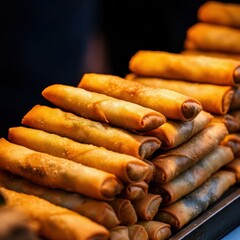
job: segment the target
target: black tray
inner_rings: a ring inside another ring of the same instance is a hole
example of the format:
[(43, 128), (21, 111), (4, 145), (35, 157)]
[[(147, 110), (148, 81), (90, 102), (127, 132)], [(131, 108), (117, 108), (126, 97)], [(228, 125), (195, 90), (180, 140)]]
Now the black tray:
[(215, 203), (215, 204), (211, 206), (202, 214), (197, 218), (191, 222), (172, 236), (169, 240), (186, 240), (190, 239), (197, 240), (216, 240), (221, 238), (240, 224), (240, 187), (239, 185), (232, 187)]

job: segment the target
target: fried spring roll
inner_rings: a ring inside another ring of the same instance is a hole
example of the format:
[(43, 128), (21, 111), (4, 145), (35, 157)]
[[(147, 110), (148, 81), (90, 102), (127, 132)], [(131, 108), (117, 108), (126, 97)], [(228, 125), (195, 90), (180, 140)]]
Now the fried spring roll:
[(148, 193), (145, 198), (142, 199), (137, 201), (133, 201), (132, 203), (138, 217), (138, 219), (147, 220), (152, 220), (157, 212), (160, 205), (162, 201), (162, 197), (160, 195), (156, 194)]
[(145, 85), (152, 87), (169, 89), (180, 93), (194, 98), (198, 100), (202, 104), (203, 110), (204, 110), (210, 113), (219, 114), (226, 114), (230, 107), (233, 98), (234, 92), (233, 87), (229, 86), (222, 86), (211, 84), (196, 83), (178, 80), (172, 80), (156, 78), (137, 77), (132, 80)]
[(173, 149), (164, 152), (155, 157), (152, 161), (155, 166), (156, 170), (154, 177), (154, 182), (163, 183), (168, 182), (179, 175), (190, 167), (197, 163), (201, 159), (206, 155), (212, 151), (224, 138), (228, 133), (227, 129), (223, 123), (212, 123), (207, 125), (204, 129), (191, 138), (185, 143)]
[(174, 148), (187, 141), (188, 140), (200, 131), (210, 122), (213, 117), (212, 115), (204, 111), (201, 111), (195, 119), (191, 121), (185, 122), (169, 120), (164, 124), (160, 127), (154, 130), (147, 132), (146, 131), (146, 135), (157, 137), (162, 143), (161, 146), (162, 149), (169, 149)]
[(238, 157), (236, 158), (232, 161), (224, 166), (224, 168), (235, 173), (238, 184), (240, 181), (240, 158)]
[(26, 214), (35, 220), (40, 223), (40, 235), (49, 239), (68, 240), (72, 239), (79, 240), (108, 239), (109, 233), (107, 229), (85, 217), (82, 216), (72, 211), (55, 205), (43, 199), (39, 198), (35, 196), (8, 190), (4, 188), (0, 188), (0, 193), (6, 200), (8, 206), (16, 209)]
[(41, 130), (34, 129), (23, 127), (15, 127), (13, 128), (9, 128), (8, 135), (8, 139), (12, 142), (29, 148), (38, 151), (43, 152), (59, 157), (65, 158), (81, 164), (115, 174), (118, 177), (125, 182), (132, 182), (144, 180), (150, 174), (152, 174), (152, 167), (148, 164), (143, 161), (132, 156), (111, 151), (101, 147), (97, 147), (89, 144), (82, 144), (72, 140), (68, 138), (62, 137), (55, 134), (48, 133)]
[(54, 133), (59, 135), (64, 136), (79, 142), (88, 144), (92, 144), (96, 146), (104, 147), (110, 150), (131, 155), (135, 157), (143, 159), (148, 157), (160, 147), (161, 143), (157, 138), (137, 135), (119, 128), (112, 127), (108, 124), (97, 122), (77, 116), (71, 113), (62, 111), (61, 109), (44, 106), (36, 105), (23, 117), (22, 122), (24, 125), (39, 129), (50, 133)]
[(128, 227), (126, 226), (118, 225), (120, 226), (117, 226), (111, 229), (110, 232), (110, 240), (132, 240), (129, 237)]
[(235, 87), (232, 101), (230, 107), (230, 111), (236, 110), (240, 109), (240, 87), (238, 86), (236, 87)]
[(14, 174), (19, 175), (35, 183), (52, 188), (58, 188), (83, 194), (90, 197), (105, 200), (112, 200), (116, 195), (120, 193), (123, 187), (122, 184), (115, 175), (93, 168), (88, 167), (65, 159), (52, 156), (48, 154), (35, 151), (17, 144), (11, 143), (3, 138), (0, 138), (0, 167), (5, 170), (8, 170)]
[(150, 169), (149, 173), (147, 175), (144, 180), (147, 184), (148, 183), (152, 180), (155, 173), (155, 168), (154, 164), (149, 160), (145, 159), (143, 161), (149, 165), (149, 169)]
[[(216, 51), (234, 53), (240, 53), (240, 48), (239, 44), (240, 38), (240, 30), (224, 26), (216, 25), (205, 23), (196, 23), (187, 30), (187, 34), (185, 48), (206, 50), (212, 51)], [(221, 41), (218, 40), (221, 39)]]
[(139, 224), (143, 226), (146, 230), (148, 234), (149, 240), (157, 240), (161, 239), (162, 240), (166, 240), (170, 238), (172, 234), (170, 227), (170, 225), (162, 222), (156, 221), (140, 221), (136, 224)]
[(113, 97), (121, 99), (141, 105), (155, 110), (161, 113), (168, 118), (180, 120), (184, 121), (188, 121), (194, 119), (202, 109), (201, 104), (195, 99), (179, 93), (166, 89), (158, 89), (150, 87), (145, 86), (141, 84), (112, 75), (96, 74), (85, 74), (81, 80), (78, 86), (87, 90), (105, 94)]
[(233, 155), (237, 155), (240, 151), (240, 133), (232, 133), (225, 136), (225, 137), (220, 143), (221, 145), (230, 147), (232, 151), (235, 154)]
[(137, 215), (135, 210), (130, 200), (121, 198), (116, 198), (108, 203), (111, 205), (115, 212), (121, 224), (126, 225), (131, 225), (136, 223), (137, 221)]
[(127, 184), (129, 185), (125, 185), (119, 196), (122, 198), (125, 198), (131, 201), (136, 200), (134, 201), (139, 200), (145, 198), (148, 192), (148, 184), (144, 181), (136, 181), (138, 182), (134, 182)]
[(177, 54), (165, 52), (157, 51), (138, 51), (131, 59), (129, 65), (131, 71), (139, 75), (150, 77), (157, 77), (171, 79), (177, 79), (186, 80), (191, 82), (202, 83), (207, 83), (219, 85), (224, 85), (233, 86), (240, 82), (240, 62), (230, 59), (223, 59), (204, 56), (189, 56), (181, 54)]
[(43, 90), (42, 95), (48, 100), (60, 108), (73, 113), (92, 120), (109, 123), (111, 125), (130, 130), (135, 131), (146, 131), (154, 129), (166, 122), (166, 118), (158, 112), (127, 101), (121, 100), (107, 96), (106, 95), (88, 91), (80, 88), (64, 85), (59, 84), (55, 84), (48, 87)]
[(232, 27), (240, 27), (240, 5), (235, 3), (225, 3), (217, 1), (208, 1), (199, 7), (197, 14), (199, 20), (205, 22), (207, 22), (215, 24), (224, 25)]
[(205, 182), (198, 188), (186, 196), (180, 199), (174, 203), (170, 205), (163, 208), (160, 208), (158, 212), (155, 217), (155, 220), (165, 222), (171, 225), (173, 230), (177, 230), (181, 228), (195, 218), (201, 213), (206, 210), (209, 206), (218, 200), (226, 190), (228, 190), (234, 183), (235, 185), (236, 179), (234, 173), (227, 171), (218, 171)]
[(128, 231), (130, 240), (148, 240), (148, 234), (144, 227), (143, 226), (138, 224), (133, 224), (135, 225), (129, 225), (128, 227)]
[(218, 145), (212, 152), (211, 152), (204, 157), (197, 163), (169, 182), (162, 184), (155, 184), (153, 192), (160, 194), (162, 197), (162, 205), (168, 205), (185, 196), (198, 187), (210, 177), (214, 173), (226, 164), (233, 160), (234, 156), (231, 149), (228, 147)]
[(56, 189), (52, 189), (40, 186), (29, 181), (16, 175), (14, 175), (9, 172), (0, 169), (0, 186), (4, 187), (10, 190), (16, 191), (22, 193), (33, 195), (44, 199), (52, 203), (71, 210), (75, 211), (81, 215), (86, 217), (104, 226), (109, 229), (119, 224), (120, 223), (114, 211), (110, 205), (106, 202), (97, 200), (75, 193), (65, 191)]

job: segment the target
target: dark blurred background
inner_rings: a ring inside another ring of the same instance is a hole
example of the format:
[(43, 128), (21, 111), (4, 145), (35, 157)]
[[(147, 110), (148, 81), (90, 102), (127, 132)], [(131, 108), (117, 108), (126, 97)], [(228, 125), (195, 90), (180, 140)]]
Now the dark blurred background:
[(14, 0), (0, 2), (0, 22), (1, 26), (0, 51), (0, 136), (6, 136), (9, 127), (20, 125), (22, 117), (36, 104), (48, 104), (41, 95), (41, 91), (47, 86), (56, 83), (61, 83), (76, 86), (85, 72), (107, 73), (124, 77), (128, 72), (128, 63), (132, 55), (140, 49), (151, 50), (159, 50), (173, 52), (180, 52), (183, 48), (183, 44), (187, 29), (197, 21), (197, 8), (206, 1), (200, 0), (166, 0), (156, 1), (150, 0), (146, 1), (136, 0), (129, 1), (93, 0), (24, 0), (20, 1)]

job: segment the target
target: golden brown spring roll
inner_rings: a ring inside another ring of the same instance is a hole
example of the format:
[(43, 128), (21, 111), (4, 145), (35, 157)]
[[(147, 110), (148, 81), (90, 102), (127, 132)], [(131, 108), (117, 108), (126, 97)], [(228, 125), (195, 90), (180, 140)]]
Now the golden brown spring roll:
[(202, 83), (207, 83), (219, 85), (224, 85), (233, 86), (240, 82), (240, 62), (230, 59), (223, 59), (204, 56), (189, 56), (181, 54), (177, 54), (159, 51), (145, 51), (141, 50), (136, 53), (131, 59), (129, 65), (131, 71), (139, 75), (150, 77), (158, 77), (168, 79), (177, 79), (186, 80), (191, 82)]
[(130, 240), (129, 235), (128, 228), (127, 226), (119, 225), (115, 227), (110, 230), (110, 240)]
[(76, 193), (64, 191), (63, 190), (46, 188), (29, 181), (16, 175), (14, 175), (9, 172), (0, 169), (0, 186), (4, 187), (10, 190), (16, 191), (22, 193), (33, 195), (44, 199), (56, 205), (75, 211), (81, 215), (86, 217), (104, 226), (109, 229), (119, 224), (120, 223), (113, 209), (107, 202), (103, 201), (99, 201)]
[(59, 135), (64, 136), (79, 142), (107, 148), (108, 149), (113, 151), (127, 154), (142, 159), (149, 157), (160, 147), (161, 143), (157, 138), (142, 136), (127, 131), (122, 129), (113, 127), (105, 123), (96, 122), (91, 120), (80, 117), (68, 112), (65, 112), (57, 108), (52, 108), (45, 106), (36, 105), (22, 118), (22, 123), (30, 127), (39, 129), (50, 133), (54, 133)]
[(169, 149), (174, 148), (185, 142), (204, 128), (210, 121), (213, 117), (212, 115), (204, 111), (201, 111), (195, 119), (191, 121), (186, 122), (169, 120), (164, 124), (160, 127), (154, 130), (147, 132), (146, 131), (146, 135), (157, 137), (162, 143), (161, 146), (162, 149)]
[(155, 110), (161, 113), (168, 118), (180, 120), (184, 121), (188, 121), (194, 119), (202, 109), (200, 102), (195, 99), (179, 93), (166, 89), (158, 89), (150, 87), (145, 86), (136, 82), (124, 79), (117, 76), (100, 74), (93, 74), (86, 74), (85, 73), (78, 86), (87, 90), (105, 94), (113, 97), (121, 99), (141, 105)]
[(131, 201), (136, 200), (134, 201), (139, 200), (145, 198), (148, 192), (148, 184), (144, 181), (135, 181), (137, 182), (132, 182), (124, 186), (124, 187), (119, 196), (119, 197), (124, 198), (125, 198)]
[(147, 86), (161, 88), (166, 88), (197, 99), (202, 105), (203, 109), (204, 110), (210, 113), (217, 114), (226, 114), (230, 107), (233, 98), (234, 92), (233, 87), (229, 86), (222, 86), (211, 84), (196, 83), (178, 80), (174, 80), (155, 78), (137, 77), (133, 80)]
[(198, 187), (210, 177), (214, 173), (226, 164), (233, 160), (234, 156), (231, 148), (219, 145), (211, 152), (204, 157), (197, 163), (169, 182), (162, 184), (154, 184), (154, 191), (151, 191), (161, 195), (163, 200), (162, 201), (162, 205), (168, 205), (185, 196)]
[(224, 25), (232, 27), (240, 27), (240, 4), (234, 3), (225, 3), (217, 1), (208, 1), (200, 6), (198, 10), (197, 16), (200, 21), (207, 22), (215, 24)]
[(234, 183), (235, 185), (236, 179), (234, 173), (227, 171), (221, 171), (223, 170), (217, 172), (212, 176), (198, 188), (189, 194), (170, 205), (159, 209), (158, 213), (155, 216), (155, 220), (164, 222), (170, 224), (173, 230), (177, 230), (181, 228), (195, 218), (201, 213), (206, 210), (209, 206), (218, 200), (226, 190), (228, 190)]
[(21, 176), (35, 183), (52, 188), (58, 188), (83, 194), (97, 199), (112, 200), (116, 195), (120, 193), (123, 187), (122, 184), (115, 175), (93, 168), (88, 167), (68, 160), (32, 150), (23, 146), (12, 143), (2, 138), (0, 140), (0, 167), (13, 173)]
[(214, 115), (213, 120), (212, 118), (212, 122), (220, 122), (224, 123), (229, 133), (233, 133), (239, 130), (240, 130), (240, 122), (237, 118), (230, 114), (227, 114), (223, 115)]
[(59, 157), (65, 158), (81, 164), (115, 174), (118, 177), (125, 182), (132, 182), (144, 180), (150, 174), (152, 174), (152, 167), (148, 164), (139, 159), (132, 156), (111, 151), (101, 147), (97, 147), (89, 144), (82, 144), (72, 140), (68, 138), (62, 137), (58, 135), (45, 132), (41, 130), (34, 129), (23, 127), (15, 127), (13, 128), (9, 128), (8, 135), (8, 139), (12, 142), (29, 148), (38, 151), (43, 152)]
[(229, 27), (211, 24), (205, 23), (196, 23), (187, 30), (187, 34), (185, 48), (206, 50), (212, 51), (216, 51), (234, 53), (240, 53), (240, 48), (239, 44), (240, 38), (240, 29), (231, 28)]
[(152, 161), (156, 168), (156, 171), (154, 177), (154, 182), (163, 183), (168, 182), (179, 175), (187, 169), (195, 164), (214, 149), (224, 138), (228, 133), (227, 129), (223, 123), (212, 123), (207, 125), (204, 129), (191, 138), (185, 143), (173, 149), (164, 152), (155, 157)]
[(224, 168), (235, 173), (237, 182), (239, 183), (240, 181), (240, 158), (238, 157), (236, 158), (232, 161), (224, 166)]
[(230, 147), (235, 156), (240, 152), (240, 133), (232, 133), (225, 136), (225, 137), (220, 143), (221, 145)]
[(155, 168), (154, 164), (149, 160), (145, 159), (143, 161), (149, 165), (149, 169), (150, 169), (149, 173), (147, 175), (144, 180), (147, 184), (148, 183), (152, 180), (155, 173)]
[(139, 221), (138, 224), (142, 225), (146, 230), (148, 234), (149, 240), (157, 240), (161, 239), (162, 240), (166, 240), (170, 238), (172, 234), (171, 230), (170, 225), (162, 222), (156, 221)]
[(233, 98), (231, 103), (230, 106), (230, 111), (232, 111), (240, 109), (240, 87), (238, 86), (236, 86), (234, 90)]
[(6, 200), (8, 206), (16, 209), (26, 214), (35, 220), (40, 223), (40, 235), (49, 239), (68, 240), (79, 240), (108, 239), (109, 233), (107, 229), (85, 217), (82, 216), (70, 210), (55, 205), (43, 199), (39, 198), (35, 196), (8, 190), (4, 188), (0, 188), (0, 193)]
[(148, 240), (148, 234), (144, 227), (143, 226), (138, 224), (133, 224), (135, 225), (129, 225), (128, 227), (128, 231), (130, 240)]
[(152, 220), (157, 212), (160, 205), (162, 201), (162, 197), (160, 195), (156, 194), (148, 193), (145, 198), (142, 199), (137, 201), (133, 201), (132, 203), (137, 215), (138, 219), (145, 220)]
[(60, 108), (86, 118), (97, 121), (109, 123), (111, 125), (130, 130), (135, 131), (146, 131), (154, 129), (166, 122), (166, 118), (160, 113), (149, 108), (146, 108), (136, 104), (126, 101), (110, 97), (103, 94), (88, 91), (81, 88), (74, 87), (60, 84), (56, 84), (48, 87), (43, 90), (42, 95), (48, 100)]
[(121, 198), (116, 198), (108, 203), (111, 205), (115, 212), (121, 224), (126, 225), (131, 225), (136, 223), (137, 221), (137, 215), (135, 210), (130, 200)]

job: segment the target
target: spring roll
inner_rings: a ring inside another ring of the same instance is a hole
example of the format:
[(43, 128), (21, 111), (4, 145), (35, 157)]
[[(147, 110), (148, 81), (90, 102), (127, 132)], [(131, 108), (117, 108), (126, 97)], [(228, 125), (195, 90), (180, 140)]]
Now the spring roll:
[(159, 193), (162, 197), (162, 205), (168, 205), (174, 202), (188, 194), (194, 190), (198, 187), (204, 182), (214, 173), (226, 164), (233, 160), (234, 156), (231, 148), (219, 145), (211, 152), (204, 157), (197, 163), (169, 182), (162, 184), (154, 184), (154, 192), (152, 188), (152, 192)]
[[(239, 54), (240, 52), (240, 48), (239, 44), (240, 38), (240, 30), (224, 26), (216, 25), (205, 23), (196, 23), (187, 30), (187, 38), (186, 36), (187, 41), (185, 45), (185, 48), (205, 50), (214, 51), (226, 52)], [(218, 40), (221, 39), (220, 41)]]
[(106, 95), (88, 91), (81, 88), (74, 87), (60, 84), (56, 84), (48, 87), (43, 90), (42, 95), (48, 100), (60, 108), (78, 115), (92, 120), (97, 121), (108, 123), (111, 125), (133, 131), (146, 131), (154, 129), (166, 122), (166, 118), (158, 112), (127, 101), (121, 100), (107, 96)]
[(208, 207), (219, 199), (225, 191), (229, 189), (232, 185), (236, 183), (236, 179), (234, 173), (227, 171), (222, 170), (217, 172), (213, 175), (205, 182), (198, 188), (189, 194), (170, 205), (159, 209), (158, 213), (155, 216), (155, 220), (164, 222), (170, 224), (173, 230), (178, 230), (195, 218), (201, 213), (207, 209)]
[(240, 183), (240, 158), (238, 157), (236, 158), (232, 161), (224, 166), (224, 169), (231, 171), (235, 173), (237, 182)]
[(121, 198), (116, 198), (108, 203), (111, 205), (115, 212), (121, 224), (126, 225), (131, 225), (136, 223), (137, 221), (137, 215), (135, 210), (130, 200)]
[(238, 86), (236, 87), (235, 87), (232, 101), (230, 105), (230, 111), (232, 111), (240, 109), (240, 87)]
[(206, 155), (212, 151), (224, 138), (228, 133), (227, 129), (223, 123), (212, 123), (207, 125), (204, 129), (191, 138), (185, 143), (173, 149), (164, 152), (155, 157), (152, 161), (156, 168), (156, 170), (153, 181), (159, 183), (163, 183), (168, 182), (179, 175), (190, 167), (197, 163), (201, 159)]
[(129, 236), (128, 227), (126, 226), (119, 225), (115, 227), (110, 230), (110, 240), (130, 240)]
[(135, 181), (137, 182), (132, 182), (127, 185), (125, 185), (119, 196), (119, 197), (129, 199), (127, 200), (134, 201), (139, 200), (145, 198), (148, 192), (148, 184), (144, 181)]
[(149, 160), (145, 159), (143, 161), (149, 165), (149, 169), (150, 169), (149, 173), (147, 175), (144, 180), (147, 184), (148, 183), (152, 180), (155, 173), (155, 168), (154, 164)]
[(240, 133), (232, 133), (225, 136), (225, 137), (220, 143), (221, 145), (230, 147), (235, 156), (239, 153), (240, 153)]
[(129, 225), (128, 227), (128, 231), (130, 240), (148, 240), (148, 234), (144, 227), (143, 226), (138, 224), (133, 224), (135, 225)]
[(164, 149), (171, 149), (176, 147), (190, 139), (192, 137), (200, 131), (210, 122), (213, 117), (212, 115), (204, 111), (201, 111), (195, 119), (191, 121), (186, 122), (169, 120), (164, 124), (160, 127), (154, 130), (144, 133), (147, 135), (157, 137), (161, 142), (161, 148)]
[(147, 137), (132, 133), (122, 129), (113, 127), (105, 123), (96, 122), (91, 120), (80, 117), (68, 112), (65, 112), (57, 108), (52, 108), (45, 106), (36, 105), (23, 117), (22, 122), (24, 125), (51, 133), (53, 133), (70, 138), (71, 139), (82, 143), (91, 144), (106, 148), (113, 151), (127, 154), (142, 159), (147, 158), (153, 154), (161, 145), (160, 141), (156, 138), (152, 137)]
[(9, 172), (0, 169), (0, 186), (18, 192), (37, 196), (46, 200), (56, 205), (69, 209), (78, 213), (81, 215), (86, 217), (104, 226), (109, 229), (119, 224), (120, 223), (113, 209), (107, 202), (103, 201), (99, 201), (76, 193), (55, 189), (46, 188), (29, 181), (16, 175), (14, 175)]
[(39, 234), (44, 237), (48, 239), (69, 240), (87, 240), (100, 239), (104, 240), (109, 238), (109, 231), (102, 226), (94, 222), (89, 219), (78, 214), (72, 211), (55, 205), (43, 199), (39, 198), (35, 196), (8, 190), (4, 188), (0, 188), (0, 193), (6, 200), (7, 206), (15, 208), (35, 220), (40, 224)]
[(170, 225), (162, 222), (156, 221), (152, 220), (154, 221), (139, 221), (138, 224), (142, 225), (146, 230), (148, 234), (149, 240), (157, 240), (161, 239), (162, 240), (166, 240), (170, 238), (172, 234), (171, 230)]
[(160, 195), (156, 194), (148, 193), (145, 198), (142, 199), (137, 201), (133, 201), (132, 203), (137, 215), (138, 219), (145, 220), (152, 220), (157, 212), (160, 205), (162, 201), (162, 197)]
[(197, 14), (199, 21), (201, 21), (220, 25), (224, 25), (232, 27), (240, 27), (240, 4), (234, 3), (225, 3), (217, 1), (208, 1), (200, 6), (198, 10)]
[(186, 80), (191, 82), (202, 83), (207, 83), (211, 84), (233, 86), (240, 82), (240, 62), (235, 60), (229, 59), (223, 59), (204, 56), (189, 56), (181, 54), (177, 54), (165, 52), (157, 51), (145, 51), (141, 50), (136, 53), (131, 59), (129, 65), (131, 71), (136, 74), (148, 77), (158, 77), (168, 79), (177, 79)]
[(149, 174), (153, 174), (151, 166), (143, 161), (139, 159), (132, 156), (111, 151), (101, 147), (97, 147), (89, 144), (82, 144), (67, 138), (54, 134), (48, 133), (44, 131), (40, 130), (23, 127), (15, 127), (13, 128), (9, 128), (8, 134), (8, 138), (11, 142), (27, 147), (36, 151), (47, 153), (53, 155), (57, 157), (65, 158), (84, 165), (102, 170), (114, 174), (122, 180), (127, 183), (145, 180), (145, 179)]
[(151, 87), (164, 88), (175, 91), (188, 96), (192, 97), (196, 99), (201, 103), (204, 110), (210, 113), (217, 114), (226, 114), (229, 109), (234, 95), (234, 91), (233, 87), (229, 86), (222, 86), (211, 84), (196, 83), (178, 80), (173, 80), (156, 78), (152, 78), (140, 77), (136, 76), (133, 80), (137, 82)]
[(91, 73), (93, 74), (84, 74), (84, 75), (79, 84), (78, 87), (83, 88), (87, 90), (105, 94), (110, 96), (131, 102), (150, 108), (161, 113), (168, 118), (180, 120), (184, 121), (188, 121), (194, 119), (202, 109), (200, 102), (195, 99), (179, 93), (166, 89), (158, 89), (150, 87), (145, 86), (141, 84), (112, 75), (97, 74)]
[(112, 200), (116, 195), (120, 193), (123, 187), (122, 184), (115, 175), (93, 168), (88, 167), (68, 160), (32, 150), (23, 146), (12, 143), (1, 137), (0, 142), (0, 167), (5, 170), (7, 170), (15, 174), (23, 177), (37, 184), (52, 188), (58, 188), (79, 193), (93, 198), (105, 200)]

